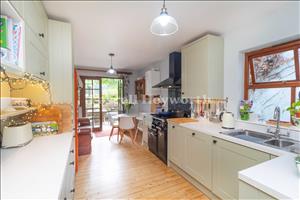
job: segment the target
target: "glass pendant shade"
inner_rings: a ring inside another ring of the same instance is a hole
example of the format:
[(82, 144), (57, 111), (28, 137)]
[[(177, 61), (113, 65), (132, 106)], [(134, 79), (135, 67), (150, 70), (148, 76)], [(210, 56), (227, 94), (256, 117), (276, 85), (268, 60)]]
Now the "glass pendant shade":
[(117, 71), (113, 68), (112, 61), (112, 57), (116, 55), (114, 53), (110, 53), (109, 55), (111, 58), (111, 63), (110, 67), (107, 71), (107, 73), (112, 75), (117, 73)]
[(177, 32), (178, 30), (178, 25), (174, 17), (169, 16), (167, 12), (166, 13), (166, 8), (162, 8), (161, 14), (152, 21), (151, 28), (150, 28), (152, 33), (156, 35), (163, 36), (171, 35)]
[(107, 73), (110, 74), (116, 74), (116, 70), (112, 68), (112, 65), (111, 68), (107, 70)]

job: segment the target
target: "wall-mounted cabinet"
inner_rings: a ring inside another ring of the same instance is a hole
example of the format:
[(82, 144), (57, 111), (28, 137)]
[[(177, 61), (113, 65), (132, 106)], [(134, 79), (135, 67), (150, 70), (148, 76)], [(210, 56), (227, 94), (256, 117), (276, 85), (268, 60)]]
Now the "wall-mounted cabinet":
[[(1, 66), (12, 72), (25, 72), (24, 53), (25, 55), (25, 23), (22, 17), (9, 1), (1, 1)], [(22, 4), (17, 4), (19, 9), (22, 10)]]
[(160, 89), (158, 88), (154, 88), (152, 87), (160, 82), (160, 71), (155, 69), (153, 69), (146, 72), (145, 73), (145, 94), (149, 96), (153, 96), (161, 94), (160, 93)]
[(144, 77), (135, 81), (135, 93), (137, 97), (137, 100), (142, 100), (144, 95), (145, 95), (145, 87), (146, 89), (145, 83), (145, 79)]
[(212, 98), (223, 98), (223, 84), (224, 80), (223, 76), (224, 72), (223, 59), (223, 39), (220, 37), (212, 35), (207, 35), (189, 44), (182, 48), (182, 96), (189, 98), (202, 97), (204, 96)]
[(54, 20), (48, 20), (49, 40), (49, 80), (51, 88), (52, 94), (52, 99), (54, 103), (64, 103), (73, 104), (73, 78), (74, 70), (72, 48), (72, 33), (71, 24)]
[[(19, 59), (19, 63), (17, 67), (9, 66), (10, 68), (14, 68), (18, 71), (30, 73), (42, 79), (47, 80), (49, 79), (48, 54), (48, 18), (44, 8), (41, 1), (1, 1), (1, 13), (3, 16), (3, 13), (15, 18), (17, 17), (22, 23), (22, 33), (20, 49)], [(6, 12), (2, 12), (3, 9)], [(12, 10), (9, 12), (7, 11)]]

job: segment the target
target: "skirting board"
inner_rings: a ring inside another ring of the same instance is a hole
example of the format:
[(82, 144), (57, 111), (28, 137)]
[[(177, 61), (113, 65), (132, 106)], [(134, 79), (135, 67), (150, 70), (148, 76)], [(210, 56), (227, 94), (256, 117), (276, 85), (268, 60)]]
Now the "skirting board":
[(175, 171), (189, 182), (192, 184), (203, 193), (210, 199), (214, 199), (219, 200), (221, 199), (211, 192), (211, 191), (201, 184), (196, 180), (181, 169), (175, 164), (168, 160), (168, 166), (174, 169)]

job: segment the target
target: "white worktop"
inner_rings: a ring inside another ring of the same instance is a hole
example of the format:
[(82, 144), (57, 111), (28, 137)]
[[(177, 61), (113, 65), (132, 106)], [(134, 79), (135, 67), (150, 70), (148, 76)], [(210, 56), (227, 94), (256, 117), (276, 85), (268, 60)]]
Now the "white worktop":
[[(251, 142), (240, 139), (230, 136), (222, 134), (219, 132), (229, 131), (222, 128), (220, 123), (213, 123), (208, 121), (204, 119), (200, 119), (199, 122), (185, 123), (179, 125), (186, 128), (214, 136), (215, 137), (222, 139), (245, 146), (261, 151), (274, 155), (279, 156), (279, 157), (249, 168), (239, 172), (239, 179), (259, 189), (267, 194), (274, 197), (278, 199), (300, 199), (300, 177), (298, 174), (294, 159), (296, 155), (292, 153), (284, 151), (274, 148)], [(245, 128), (240, 123), (237, 128)], [(249, 129), (249, 126), (246, 128)]]
[(19, 148), (5, 149), (1, 149), (1, 199), (58, 199), (60, 194), (63, 183), (64, 176), (74, 133), (70, 132), (56, 135), (36, 137), (28, 145)]

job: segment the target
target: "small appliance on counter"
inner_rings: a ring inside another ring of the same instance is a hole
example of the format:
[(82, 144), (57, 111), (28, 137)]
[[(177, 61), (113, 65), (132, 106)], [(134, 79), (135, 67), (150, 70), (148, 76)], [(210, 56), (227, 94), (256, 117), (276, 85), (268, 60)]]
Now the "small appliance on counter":
[(235, 125), (234, 114), (230, 112), (222, 112), (220, 115), (220, 120), (222, 123), (222, 128), (229, 129), (234, 129), (235, 127)]
[(18, 124), (7, 126), (6, 125), (3, 129), (2, 140), (2, 148), (8, 148), (19, 147), (24, 146), (32, 141), (33, 138), (32, 129), (31, 123), (20, 123), (22, 124)]

